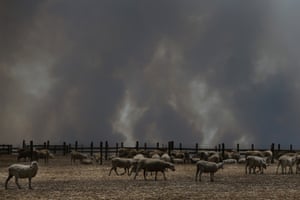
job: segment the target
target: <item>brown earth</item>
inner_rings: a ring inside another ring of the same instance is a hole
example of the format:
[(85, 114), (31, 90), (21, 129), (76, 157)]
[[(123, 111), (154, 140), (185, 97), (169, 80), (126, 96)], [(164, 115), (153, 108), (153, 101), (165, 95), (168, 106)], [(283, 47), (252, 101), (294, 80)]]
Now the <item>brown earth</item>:
[(154, 181), (154, 176), (148, 176), (148, 180), (144, 181), (141, 172), (135, 181), (133, 176), (129, 177), (126, 175), (118, 176), (114, 173), (109, 177), (110, 162), (106, 162), (102, 165), (83, 165), (79, 164), (71, 165), (69, 157), (59, 156), (51, 160), (48, 165), (41, 162), (39, 164), (39, 171), (36, 177), (32, 179), (32, 184), (33, 190), (28, 189), (28, 179), (20, 179), (20, 184), (23, 189), (17, 189), (13, 179), (9, 180), (8, 190), (4, 190), (4, 183), (7, 177), (7, 167), (11, 164), (16, 162), (16, 157), (0, 155), (0, 179), (2, 182), (0, 189), (0, 199), (224, 199), (300, 199), (300, 174), (287, 175), (275, 174), (276, 168), (275, 163), (268, 167), (264, 174), (245, 175), (244, 169), (244, 165), (236, 164), (231, 164), (225, 165), (223, 170), (218, 171), (215, 175), (215, 182), (209, 182), (209, 174), (204, 174), (202, 178), (202, 182), (195, 182), (195, 171), (196, 169), (194, 164), (176, 164), (176, 171), (166, 171), (167, 181), (163, 181), (163, 177), (159, 172), (157, 181)]

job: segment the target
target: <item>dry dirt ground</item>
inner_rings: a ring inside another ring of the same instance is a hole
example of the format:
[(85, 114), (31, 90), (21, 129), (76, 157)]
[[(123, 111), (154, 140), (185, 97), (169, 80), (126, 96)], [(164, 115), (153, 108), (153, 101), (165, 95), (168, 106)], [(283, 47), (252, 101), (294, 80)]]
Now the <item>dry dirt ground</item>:
[(209, 174), (204, 174), (202, 178), (202, 182), (195, 182), (195, 174), (196, 168), (194, 164), (176, 164), (176, 171), (170, 171), (166, 172), (167, 179), (165, 182), (161, 174), (158, 175), (158, 180), (154, 182), (154, 176), (149, 176), (146, 182), (140, 173), (136, 180), (126, 175), (118, 176), (114, 173), (109, 177), (110, 164), (109, 160), (102, 165), (95, 164), (91, 165), (85, 165), (79, 164), (71, 165), (69, 157), (59, 156), (51, 160), (47, 165), (42, 162), (39, 163), (39, 170), (37, 176), (32, 179), (32, 184), (33, 190), (28, 189), (28, 179), (20, 179), (20, 184), (23, 189), (17, 189), (13, 179), (10, 180), (7, 191), (4, 188), (4, 183), (7, 177), (7, 167), (11, 164), (16, 162), (16, 157), (0, 155), (0, 178), (1, 182), (0, 189), (0, 199), (104, 199), (224, 199), (300, 199), (300, 174), (287, 175), (275, 174), (276, 169), (276, 165), (272, 164), (265, 172), (265, 174), (245, 175), (244, 169), (244, 165), (236, 164), (231, 164), (225, 165), (223, 170), (218, 171), (215, 175), (215, 182), (209, 182)]

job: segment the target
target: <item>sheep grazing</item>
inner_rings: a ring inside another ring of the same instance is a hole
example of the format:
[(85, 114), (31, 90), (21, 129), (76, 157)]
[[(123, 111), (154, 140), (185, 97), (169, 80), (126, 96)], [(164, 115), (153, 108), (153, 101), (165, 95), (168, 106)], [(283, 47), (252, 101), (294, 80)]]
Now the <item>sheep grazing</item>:
[(196, 173), (195, 180), (196, 182), (199, 176), (199, 181), (201, 181), (201, 177), (202, 173), (210, 173), (210, 181), (213, 182), (214, 180), (214, 175), (219, 169), (223, 168), (224, 163), (222, 162), (217, 163), (213, 162), (206, 161), (202, 160), (201, 160), (196, 163), (197, 168)]
[(44, 163), (48, 163), (50, 156), (50, 151), (47, 149), (43, 149), (39, 150), (36, 150), (37, 154), (37, 162), (40, 158), (43, 159), (44, 159)]
[[(111, 175), (111, 171), (114, 170), (117, 175), (124, 175), (127, 171), (128, 175), (132, 174), (129, 172), (130, 167), (133, 165), (134, 159), (126, 158), (125, 158), (116, 157), (112, 159), (112, 166), (109, 173), (109, 177)], [(120, 168), (124, 168), (124, 173), (120, 174), (118, 174), (117, 170), (118, 166)]]
[(38, 164), (36, 161), (32, 161), (30, 165), (16, 164), (9, 166), (8, 171), (9, 174), (8, 177), (5, 182), (5, 189), (7, 189), (8, 182), (14, 175), (15, 177), (15, 182), (19, 189), (21, 189), (21, 187), (18, 182), (18, 179), (21, 178), (28, 178), (29, 182), (29, 189), (32, 189), (31, 184), (31, 179), (36, 176), (36, 175), (38, 171)]
[(75, 163), (77, 159), (78, 160), (83, 161), (81, 160), (86, 159), (89, 157), (87, 155), (76, 151), (71, 151), (71, 163)]
[(251, 174), (251, 169), (253, 169), (253, 173), (256, 173), (256, 169), (258, 166), (259, 170), (259, 171), (262, 175), (263, 173), (263, 169), (266, 169), (267, 168), (267, 164), (265, 159), (261, 157), (257, 156), (249, 156), (246, 158), (245, 167), (245, 172), (247, 175), (247, 167), (249, 171), (249, 174)]
[(149, 172), (155, 172), (155, 182), (157, 179), (157, 175), (158, 171), (162, 172), (164, 179), (165, 180), (166, 180), (165, 171), (166, 169), (170, 169), (175, 172), (175, 168), (173, 164), (172, 163), (161, 160), (155, 159), (142, 159), (138, 161), (137, 166), (136, 172), (134, 178), (135, 181), (136, 177), (137, 176), (139, 171), (143, 169), (144, 171), (144, 180), (146, 180), (146, 173)]
[(289, 171), (288, 172), (289, 174), (293, 174), (293, 169), (292, 169), (294, 164), (296, 163), (296, 156), (282, 155), (278, 160), (278, 166), (277, 164), (276, 174), (278, 174), (278, 170), (279, 166), (281, 166), (282, 172), (282, 174), (286, 174), (287, 172), (286, 173), (286, 168), (289, 167)]

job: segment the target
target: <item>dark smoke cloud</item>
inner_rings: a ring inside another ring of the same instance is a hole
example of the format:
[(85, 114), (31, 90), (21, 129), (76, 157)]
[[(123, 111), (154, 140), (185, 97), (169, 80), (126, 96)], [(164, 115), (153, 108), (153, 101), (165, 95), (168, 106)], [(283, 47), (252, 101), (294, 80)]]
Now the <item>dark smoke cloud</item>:
[(75, 1), (29, 1), (25, 3), (14, 1), (1, 2), (1, 30), (0, 90), (1, 100), (0, 127), (2, 143), (20, 143), (22, 139), (38, 141), (71, 142), (77, 140), (82, 143), (104, 140), (132, 144), (135, 140), (165, 143), (170, 140), (192, 146), (196, 142), (205, 145), (213, 145), (224, 142), (230, 146), (238, 142), (247, 145), (254, 143), (260, 145), (268, 145), (272, 142), (289, 144), (299, 139), (297, 121), (300, 111), (297, 104), (299, 98), (298, 63), (297, 51), (299, 47), (298, 36), (298, 4), (290, 1), (255, 1), (247, 2), (231, 1), (223, 2), (211, 1), (207, 2), (161, 1)]

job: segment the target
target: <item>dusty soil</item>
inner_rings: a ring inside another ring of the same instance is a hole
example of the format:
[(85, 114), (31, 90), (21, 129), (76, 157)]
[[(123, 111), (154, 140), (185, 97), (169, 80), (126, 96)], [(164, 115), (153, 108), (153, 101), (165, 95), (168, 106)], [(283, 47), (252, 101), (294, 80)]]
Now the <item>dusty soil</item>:
[(140, 173), (136, 180), (126, 175), (118, 176), (114, 173), (109, 177), (110, 162), (106, 162), (102, 165), (95, 164), (91, 165), (85, 165), (79, 164), (71, 165), (69, 157), (59, 156), (52, 160), (47, 165), (42, 162), (39, 163), (39, 171), (36, 177), (32, 179), (32, 184), (33, 190), (28, 189), (28, 179), (20, 179), (20, 184), (23, 189), (17, 189), (13, 179), (11, 179), (8, 186), (8, 190), (4, 190), (4, 183), (7, 177), (7, 167), (11, 164), (16, 162), (16, 157), (0, 155), (0, 178), (2, 183), (0, 189), (0, 198), (3, 199), (265, 199), (300, 199), (300, 174), (287, 175), (275, 174), (276, 168), (275, 164), (268, 167), (264, 174), (249, 175), (245, 175), (244, 169), (244, 165), (236, 164), (231, 164), (225, 165), (223, 170), (218, 171), (215, 175), (215, 182), (209, 182), (209, 174), (204, 174), (202, 178), (202, 182), (195, 182), (195, 171), (196, 169), (194, 164), (176, 164), (176, 171), (166, 171), (167, 181), (164, 181), (162, 175), (158, 173), (158, 180), (154, 182), (154, 176), (149, 176), (146, 182)]

